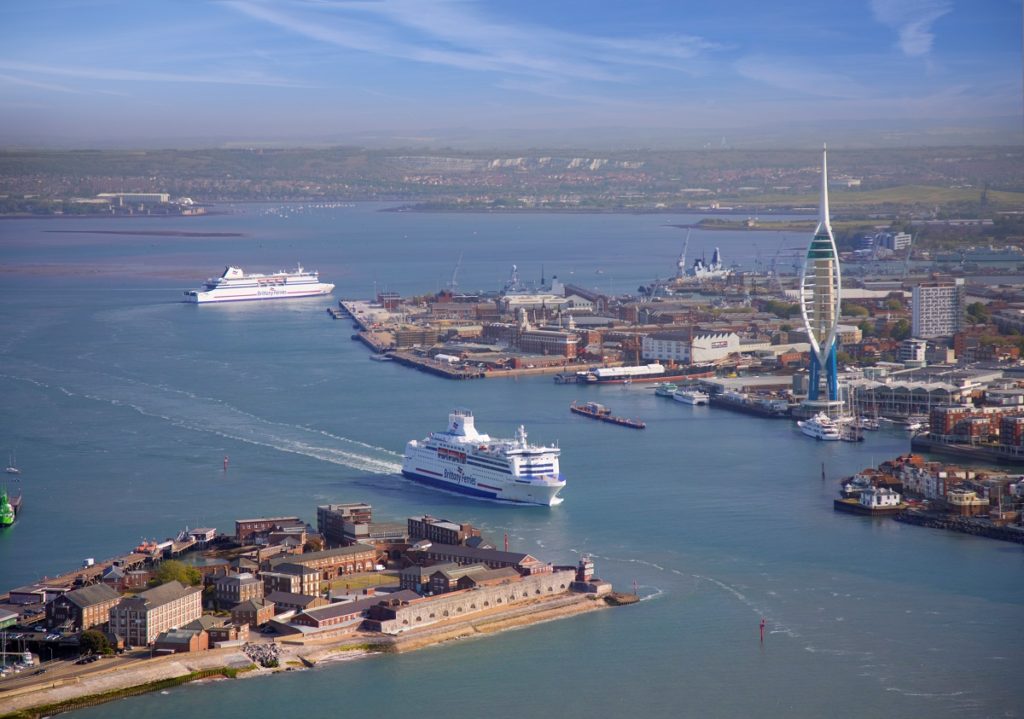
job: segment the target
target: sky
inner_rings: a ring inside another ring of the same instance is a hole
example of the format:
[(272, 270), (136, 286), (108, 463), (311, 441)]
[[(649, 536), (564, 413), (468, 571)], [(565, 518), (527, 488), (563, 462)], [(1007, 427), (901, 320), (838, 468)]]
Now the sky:
[(539, 143), (616, 136), (626, 143), (656, 137), (703, 138), (734, 137), (841, 126), (877, 133), (927, 127), (931, 133), (998, 127), (1020, 136), (1022, 124), (1022, 0), (688, 0), (611, 2), (607, 0), (221, 0), (5, 0), (0, 5), (0, 146), (65, 146), (222, 144), (253, 142), (292, 144), (358, 139), (370, 142), (443, 142), (456, 138), (514, 137)]

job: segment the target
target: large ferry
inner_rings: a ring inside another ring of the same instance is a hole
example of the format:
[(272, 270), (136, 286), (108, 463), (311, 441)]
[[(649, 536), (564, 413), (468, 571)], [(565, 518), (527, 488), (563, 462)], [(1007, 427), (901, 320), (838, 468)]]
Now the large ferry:
[(334, 285), (320, 282), (317, 271), (307, 271), (300, 265), (293, 271), (280, 271), (269, 274), (254, 273), (248, 274), (240, 268), (228, 266), (220, 277), (207, 279), (202, 289), (185, 291), (186, 302), (201, 303), (298, 298), (327, 295), (334, 289)]
[(566, 483), (559, 473), (559, 447), (528, 444), (526, 430), (521, 425), (514, 439), (497, 439), (476, 431), (473, 414), (465, 409), (450, 412), (446, 431), (430, 433), (425, 439), (407, 442), (401, 473), (410, 479), (442, 489), (482, 498), (520, 503), (552, 506), (563, 501), (557, 496)]
[(559, 383), (604, 384), (642, 383), (649, 382), (683, 381), (714, 377), (716, 368), (712, 365), (697, 365), (669, 368), (657, 362), (648, 365), (613, 367), (592, 367), (586, 370), (576, 371), (574, 379), (565, 372), (555, 377), (555, 381)]

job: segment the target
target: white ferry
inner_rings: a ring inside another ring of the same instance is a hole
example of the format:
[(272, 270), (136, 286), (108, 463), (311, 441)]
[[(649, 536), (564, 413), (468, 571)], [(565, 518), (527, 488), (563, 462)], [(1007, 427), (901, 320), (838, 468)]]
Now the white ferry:
[(296, 298), (328, 295), (334, 288), (334, 284), (320, 283), (317, 271), (307, 271), (300, 265), (293, 271), (280, 271), (271, 274), (247, 273), (240, 268), (228, 266), (220, 277), (207, 279), (202, 289), (185, 291), (186, 302), (203, 303)]
[(674, 393), (673, 398), (677, 401), (695, 406), (708, 405), (710, 399), (708, 394), (699, 390), (679, 389)]
[(446, 431), (432, 433), (423, 440), (413, 440), (407, 443), (401, 472), (408, 478), (438, 488), (482, 498), (520, 503), (552, 506), (561, 503), (562, 499), (557, 496), (566, 483), (559, 471), (560, 448), (553, 446), (528, 445), (524, 427), (520, 426), (515, 439), (496, 439), (476, 431), (473, 414), (466, 410), (452, 410)]
[(797, 423), (803, 434), (816, 439), (830, 441), (838, 441), (842, 438), (838, 425), (824, 413), (820, 413), (809, 419), (797, 422)]

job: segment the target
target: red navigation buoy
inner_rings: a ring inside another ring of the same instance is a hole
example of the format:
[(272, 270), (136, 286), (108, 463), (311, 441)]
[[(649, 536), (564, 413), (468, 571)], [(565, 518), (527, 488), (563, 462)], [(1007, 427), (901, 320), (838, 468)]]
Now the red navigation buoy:
[(223, 470), (226, 472), (228, 469), (229, 461), (229, 457), (225, 454), (223, 461)]
[(762, 644), (764, 642), (765, 628), (766, 623), (764, 617), (762, 617), (760, 623), (760, 640)]

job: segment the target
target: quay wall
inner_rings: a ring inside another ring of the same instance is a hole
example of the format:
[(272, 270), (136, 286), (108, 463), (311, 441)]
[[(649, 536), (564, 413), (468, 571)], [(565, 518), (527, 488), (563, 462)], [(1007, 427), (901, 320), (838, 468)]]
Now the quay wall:
[(965, 444), (949, 443), (934, 439), (925, 434), (914, 435), (911, 441), (911, 451), (927, 452), (983, 462), (994, 462), (1003, 464), (1024, 465), (1024, 453), (1012, 453), (992, 448)]
[(393, 609), (395, 617), (380, 622), (380, 631), (387, 634), (395, 634), (454, 618), (461, 617), (491, 609), (511, 606), (541, 597), (550, 597), (570, 592), (570, 587), (575, 578), (575, 572), (570, 570), (557, 570), (552, 573), (527, 576), (518, 581), (500, 585), (453, 592), (416, 600)]

